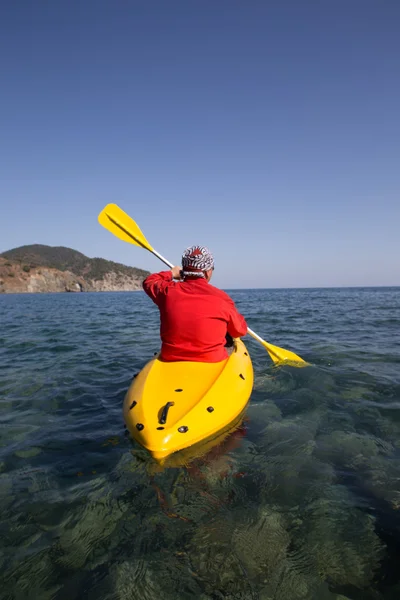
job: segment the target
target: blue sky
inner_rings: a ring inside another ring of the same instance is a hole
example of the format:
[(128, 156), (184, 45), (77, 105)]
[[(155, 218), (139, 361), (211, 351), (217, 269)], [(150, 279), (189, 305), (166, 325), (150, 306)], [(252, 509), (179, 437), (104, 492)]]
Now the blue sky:
[(100, 0), (44, 2), (21, 1), (0, 3), (0, 184), (1, 224), (0, 251), (31, 243), (70, 246), (90, 256), (98, 256), (151, 270), (160, 270), (162, 263), (145, 251), (122, 242), (97, 225), (97, 215), (107, 202), (115, 202), (135, 218), (154, 247), (172, 262), (178, 262), (185, 247), (194, 243), (208, 245), (215, 255), (216, 269), (213, 283), (224, 288), (384, 285), (400, 285), (400, 3), (396, 0), (383, 3), (374, 0), (322, 2), (310, 1), (167, 0), (140, 1)]

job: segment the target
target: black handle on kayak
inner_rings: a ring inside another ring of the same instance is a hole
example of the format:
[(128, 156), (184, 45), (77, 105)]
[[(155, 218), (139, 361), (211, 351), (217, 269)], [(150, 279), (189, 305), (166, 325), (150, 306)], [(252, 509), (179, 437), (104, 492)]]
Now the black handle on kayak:
[(167, 419), (169, 408), (172, 406), (174, 406), (174, 402), (167, 402), (167, 403), (164, 407), (162, 412), (161, 417), (159, 420), (159, 424), (165, 424)]

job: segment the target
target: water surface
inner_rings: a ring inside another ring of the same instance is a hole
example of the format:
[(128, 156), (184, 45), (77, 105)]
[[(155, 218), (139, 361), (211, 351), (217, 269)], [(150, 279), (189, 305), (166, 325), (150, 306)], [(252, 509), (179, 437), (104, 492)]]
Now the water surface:
[(216, 450), (186, 466), (158, 470), (147, 455), (125, 435), (122, 418), (122, 400), (132, 377), (159, 348), (157, 310), (143, 293), (12, 295), (0, 296), (0, 531), (1, 599), (70, 600), (85, 598), (99, 600), (219, 599), (296, 600), (396, 600), (400, 597), (398, 566), (400, 553), (400, 288), (360, 288), (356, 289), (238, 290), (230, 292), (251, 328), (272, 343), (293, 350), (313, 364), (306, 369), (274, 368), (265, 350), (250, 338), (246, 341), (255, 368), (255, 385), (244, 426)]

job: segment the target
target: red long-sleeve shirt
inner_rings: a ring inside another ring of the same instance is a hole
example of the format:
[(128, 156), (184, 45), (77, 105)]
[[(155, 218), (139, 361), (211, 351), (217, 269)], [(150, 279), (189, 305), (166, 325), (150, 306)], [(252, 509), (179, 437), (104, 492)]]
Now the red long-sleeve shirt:
[(225, 338), (227, 332), (233, 337), (240, 337), (245, 335), (247, 331), (247, 325), (243, 316), (238, 312), (232, 299), (223, 291), (211, 285), (203, 278), (191, 279), (179, 282), (173, 282), (171, 271), (165, 271), (148, 276), (143, 283), (143, 289), (158, 307), (160, 311), (160, 331), (162, 343), (161, 358), (166, 361), (183, 361), (218, 362), (226, 359)]

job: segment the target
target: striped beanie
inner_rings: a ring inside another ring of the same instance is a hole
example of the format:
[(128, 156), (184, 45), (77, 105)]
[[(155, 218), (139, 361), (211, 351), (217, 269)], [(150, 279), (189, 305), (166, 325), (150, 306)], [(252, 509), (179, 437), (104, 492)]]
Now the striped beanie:
[(194, 245), (188, 248), (183, 252), (182, 259), (183, 275), (186, 276), (204, 277), (203, 271), (207, 271), (214, 268), (214, 260), (210, 251), (207, 247)]

